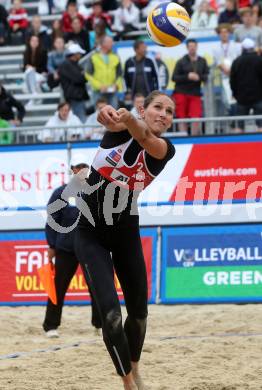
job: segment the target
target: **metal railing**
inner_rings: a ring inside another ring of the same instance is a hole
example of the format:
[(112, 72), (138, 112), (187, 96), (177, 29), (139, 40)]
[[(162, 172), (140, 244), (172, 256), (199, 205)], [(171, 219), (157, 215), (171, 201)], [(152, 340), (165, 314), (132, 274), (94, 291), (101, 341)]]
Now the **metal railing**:
[[(242, 133), (254, 133), (262, 130), (262, 115), (251, 115), (249, 116), (232, 116), (216, 117), (200, 118), (174, 119), (172, 130), (163, 135), (167, 137), (185, 137), (189, 136), (222, 135)], [(4, 129), (0, 129), (0, 144), (16, 144), (39, 143), (44, 143), (40, 140), (42, 139), (40, 133), (48, 129), (46, 127), (40, 126), (23, 126), (19, 127), (12, 127)], [(48, 127), (49, 130), (61, 130), (61, 135), (58, 141), (52, 140), (48, 142), (84, 141), (89, 139), (91, 134), (95, 134), (96, 129), (102, 127), (97, 125), (80, 125), (76, 126), (62, 126)], [(3, 134), (5, 133), (13, 134), (10, 138), (12, 142), (3, 142)], [(74, 128), (76, 131), (75, 136), (72, 136)], [(81, 129), (81, 133), (79, 136), (79, 129)], [(93, 136), (91, 140), (95, 140)]]

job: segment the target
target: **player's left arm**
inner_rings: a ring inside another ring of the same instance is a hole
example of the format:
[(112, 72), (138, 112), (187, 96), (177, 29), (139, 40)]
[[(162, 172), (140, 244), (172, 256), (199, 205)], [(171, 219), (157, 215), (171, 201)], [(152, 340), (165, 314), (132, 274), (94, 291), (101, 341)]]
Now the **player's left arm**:
[(206, 59), (203, 58), (203, 65), (201, 70), (202, 70), (201, 74), (198, 76), (200, 77), (200, 81), (205, 82), (207, 81), (209, 73), (209, 69)]

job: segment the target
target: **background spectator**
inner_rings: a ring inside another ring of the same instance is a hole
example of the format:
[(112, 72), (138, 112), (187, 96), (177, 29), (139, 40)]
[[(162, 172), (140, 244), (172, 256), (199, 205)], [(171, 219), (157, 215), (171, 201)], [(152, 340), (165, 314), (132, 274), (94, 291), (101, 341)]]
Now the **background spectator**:
[(90, 50), (89, 34), (88, 31), (83, 28), (81, 21), (78, 17), (75, 17), (72, 22), (72, 32), (70, 32), (66, 33), (66, 42), (70, 41), (79, 44), (82, 49), (86, 52), (88, 53)]
[(107, 27), (106, 23), (102, 20), (101, 20), (95, 25), (94, 30), (90, 31), (89, 30), (90, 48), (92, 49), (100, 45), (100, 43), (102, 39), (105, 35), (112, 36), (112, 34), (111, 30)]
[(8, 35), (9, 26), (8, 25), (8, 15), (7, 11), (4, 6), (0, 4), (0, 46), (4, 45), (6, 42)]
[[(53, 116), (48, 120), (43, 131), (39, 132), (38, 139), (43, 142), (58, 142), (66, 140), (75, 140), (83, 138), (83, 128), (81, 128), (82, 123), (79, 118), (72, 113), (69, 103), (63, 102), (58, 105), (57, 110)], [(70, 128), (64, 129), (59, 127), (63, 126), (67, 127), (70, 126), (81, 126), (78, 128)]]
[(118, 107), (118, 101), (117, 92), (123, 90), (122, 81), (122, 72), (120, 58), (112, 52), (113, 40), (110, 36), (106, 36), (100, 41), (100, 46), (96, 52), (91, 55), (86, 64), (86, 78), (90, 83), (92, 90), (93, 103), (95, 104), (98, 99), (102, 97), (106, 99), (109, 104), (116, 108)]
[[(175, 67), (172, 79), (175, 83), (174, 99), (176, 106), (176, 118), (198, 118), (202, 116), (201, 89), (201, 83), (207, 81), (209, 71), (207, 63), (205, 59), (197, 54), (197, 43), (194, 39), (190, 39), (186, 42), (188, 53), (178, 61)], [(191, 135), (196, 135), (200, 133), (199, 123), (196, 122), (192, 124)], [(184, 132), (187, 131), (187, 123), (179, 123), (179, 130)]]
[(254, 25), (257, 25), (260, 17), (262, 16), (261, 3), (259, 2), (254, 2), (251, 7), (252, 11), (253, 21)]
[(85, 138), (87, 138), (93, 140), (97, 140), (102, 139), (105, 132), (105, 127), (100, 124), (97, 120), (97, 116), (100, 111), (104, 106), (108, 104), (107, 100), (106, 99), (101, 97), (101, 98), (97, 99), (95, 107), (96, 108), (95, 112), (88, 117), (86, 123), (86, 133)]
[(238, 42), (242, 42), (245, 38), (249, 38), (252, 39), (255, 43), (257, 49), (261, 49), (262, 45), (262, 31), (261, 27), (254, 25), (253, 14), (251, 9), (247, 8), (241, 10), (241, 16), (243, 24), (238, 25), (235, 30), (234, 33), (235, 40)]
[(131, 112), (136, 118), (140, 118), (140, 108), (144, 106), (144, 102), (145, 98), (141, 93), (136, 93), (133, 99), (133, 106), (131, 110)]
[(66, 57), (65, 54), (65, 43), (63, 38), (61, 37), (57, 37), (54, 42), (54, 50), (48, 53), (48, 62), (47, 66), (48, 72), (48, 84), (51, 89), (52, 89), (59, 85), (60, 81), (58, 70), (59, 66), (64, 62)]
[(92, 13), (87, 17), (86, 24), (88, 30), (94, 30), (95, 26), (102, 20), (109, 29), (112, 23), (111, 17), (108, 13), (104, 12), (102, 6), (102, 2), (100, 1), (95, 1), (92, 5)]
[(31, 25), (29, 28), (26, 33), (26, 39), (28, 40), (33, 35), (38, 36), (41, 43), (41, 46), (47, 51), (50, 47), (50, 39), (48, 33), (48, 28), (42, 24), (42, 20), (41, 20), (40, 16), (36, 15), (32, 17)]
[[(41, 84), (46, 81), (47, 69), (47, 54), (46, 50), (42, 48), (41, 43), (38, 36), (32, 35), (26, 45), (26, 49), (24, 53), (24, 60), (25, 80), (28, 92), (34, 94), (41, 93)], [(34, 100), (30, 101), (30, 105), (34, 103)]]
[(199, 5), (199, 7), (193, 12), (191, 20), (191, 28), (194, 29), (200, 29), (207, 28), (209, 29), (216, 28), (218, 23), (218, 19), (217, 15), (212, 7), (211, 7), (209, 2), (205, 0), (203, 0)]
[(140, 40), (136, 40), (133, 47), (135, 52), (135, 56), (128, 59), (125, 64), (124, 77), (126, 85), (127, 90), (127, 94), (129, 98), (133, 98), (135, 94), (140, 93), (144, 96), (146, 96), (151, 92), (159, 88), (158, 81), (158, 74), (156, 66), (154, 62), (150, 58), (146, 57), (147, 47), (145, 43)]
[(226, 113), (229, 113), (231, 108), (231, 115), (232, 113), (232, 106), (234, 103), (231, 89), (229, 79), (230, 71), (232, 63), (241, 53), (242, 49), (240, 44), (230, 40), (230, 33), (232, 32), (232, 28), (230, 24), (222, 24), (217, 28), (217, 32), (219, 35), (220, 41), (214, 50), (213, 55), (214, 59), (214, 63), (219, 69), (221, 73), (221, 93), (223, 109), (220, 113), (222, 116)]
[(159, 89), (164, 91), (167, 87), (169, 82), (169, 71), (167, 65), (162, 61), (162, 57), (160, 52), (159, 52), (155, 54), (155, 59), (157, 67), (158, 73)]
[(225, 9), (220, 13), (218, 21), (218, 24), (222, 24), (227, 23), (225, 24), (230, 24), (234, 25), (235, 24), (239, 24), (241, 21), (240, 16), (237, 9), (236, 4), (236, 0), (226, 0), (225, 7)]
[(57, 37), (61, 37), (64, 38), (64, 34), (62, 30), (62, 23), (61, 21), (57, 19), (58, 20), (54, 20), (52, 24), (52, 29), (50, 35), (50, 43), (51, 47), (53, 46), (54, 42)]
[[(22, 7), (22, 3), (21, 0), (14, 0), (12, 8), (10, 9), (9, 18), (9, 25), (11, 33), (11, 38), (13, 43), (24, 43), (25, 39), (25, 33), (27, 29), (29, 24), (28, 17), (26, 10)], [(15, 40), (14, 39), (14, 35), (19, 35)]]
[[(230, 83), (233, 94), (237, 102), (236, 109), (236, 115), (242, 116), (249, 114), (251, 109), (253, 109), (255, 115), (262, 115), (262, 58), (255, 51), (255, 43), (251, 38), (246, 38), (242, 43), (243, 53), (237, 58), (234, 61), (231, 68), (230, 79)], [(239, 122), (239, 128), (235, 131), (244, 131), (244, 126), (243, 122)], [(259, 131), (262, 131), (262, 120), (256, 121)]]
[(139, 17), (140, 15), (139, 10), (134, 4), (131, 0), (121, 0), (121, 6), (114, 11), (114, 22), (112, 26), (112, 30), (117, 33), (116, 39), (118, 39), (123, 38), (126, 33), (131, 31), (138, 30), (139, 28)]
[[(8, 121), (11, 125), (16, 126), (20, 125), (22, 122), (25, 115), (25, 111), (24, 107), (18, 100), (13, 97), (11, 93), (7, 92), (4, 87), (0, 84), (0, 117), (3, 119)], [(13, 109), (17, 110), (16, 111), (15, 113)]]
[(74, 2), (68, 2), (67, 8), (62, 17), (62, 29), (64, 33), (69, 33), (73, 31), (72, 26), (72, 22), (75, 17), (78, 17), (81, 22), (82, 26), (84, 26), (84, 19), (82, 15), (78, 12), (76, 3)]
[(83, 123), (86, 121), (86, 110), (85, 103), (88, 98), (86, 90), (86, 82), (85, 77), (79, 64), (78, 63), (81, 57), (86, 52), (77, 44), (73, 43), (68, 47), (66, 54), (67, 58), (60, 66), (58, 71), (64, 95), (65, 100), (69, 102), (73, 112)]

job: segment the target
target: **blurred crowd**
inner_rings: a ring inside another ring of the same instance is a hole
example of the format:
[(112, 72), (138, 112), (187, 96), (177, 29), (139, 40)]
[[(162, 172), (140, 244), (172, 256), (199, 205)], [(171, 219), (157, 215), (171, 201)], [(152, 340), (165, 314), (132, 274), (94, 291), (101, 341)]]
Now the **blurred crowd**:
[[(187, 40), (187, 54), (177, 61), (174, 69), (170, 72), (158, 53), (147, 55), (147, 46), (141, 37), (133, 42), (134, 53), (123, 64), (114, 50), (114, 42), (128, 38), (128, 34), (144, 29), (144, 22), (150, 9), (161, 1), (134, 0), (106, 1), (101, 0), (91, 2), (66, 0), (39, 0), (39, 14), (32, 17), (30, 22), (26, 11), (21, 0), (0, 0), (0, 45), (12, 45), (25, 44), (22, 67), (24, 72), (26, 90), (33, 98), (29, 100), (25, 107), (5, 90), (4, 86), (0, 86), (0, 127), (17, 126), (22, 123), (26, 109), (33, 105), (41, 104), (41, 99), (36, 98), (42, 93), (54, 91), (58, 88), (62, 93), (62, 98), (56, 112), (46, 125), (45, 131), (39, 133), (38, 140), (42, 142), (59, 141), (64, 139), (65, 133), (58, 128), (56, 132), (49, 129), (55, 126), (73, 126), (67, 132), (66, 139), (94, 139), (101, 138), (104, 130), (100, 128), (96, 120), (96, 113), (107, 103), (115, 107), (126, 106), (139, 117), (139, 105), (143, 104), (144, 97), (154, 89), (165, 90), (170, 80), (175, 83), (172, 96), (176, 104), (176, 118), (195, 118), (203, 116), (202, 86), (209, 78), (210, 69), (205, 59), (198, 54), (198, 43), (193, 39)], [(220, 73), (222, 94), (221, 105), (222, 114), (247, 115), (252, 109), (255, 114), (262, 115), (262, 68), (261, 64), (262, 38), (261, 5), (259, 1), (243, 0), (181, 0), (177, 2), (184, 6), (192, 17), (192, 29), (216, 29), (219, 39), (213, 52), (214, 63)], [(48, 28), (43, 22), (41, 16), (47, 14), (59, 15), (52, 21), (52, 28)], [(5, 131), (0, 133), (0, 143), (11, 143), (14, 135)], [(198, 122), (190, 126), (190, 134), (197, 135), (202, 131)], [(189, 132), (187, 123), (181, 123), (177, 130), (185, 133)], [(243, 131), (243, 124), (239, 123), (235, 131)]]

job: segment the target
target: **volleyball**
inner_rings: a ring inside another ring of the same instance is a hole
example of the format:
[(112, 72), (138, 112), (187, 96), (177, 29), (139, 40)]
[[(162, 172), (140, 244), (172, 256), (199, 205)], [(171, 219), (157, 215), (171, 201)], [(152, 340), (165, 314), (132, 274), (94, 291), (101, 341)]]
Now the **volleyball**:
[(171, 2), (164, 2), (159, 4), (150, 11), (147, 20), (147, 29), (149, 36), (153, 41), (159, 45), (163, 46), (170, 47), (176, 46), (182, 43), (186, 38), (190, 30), (190, 24), (191, 20), (187, 12), (183, 7), (178, 4)]

